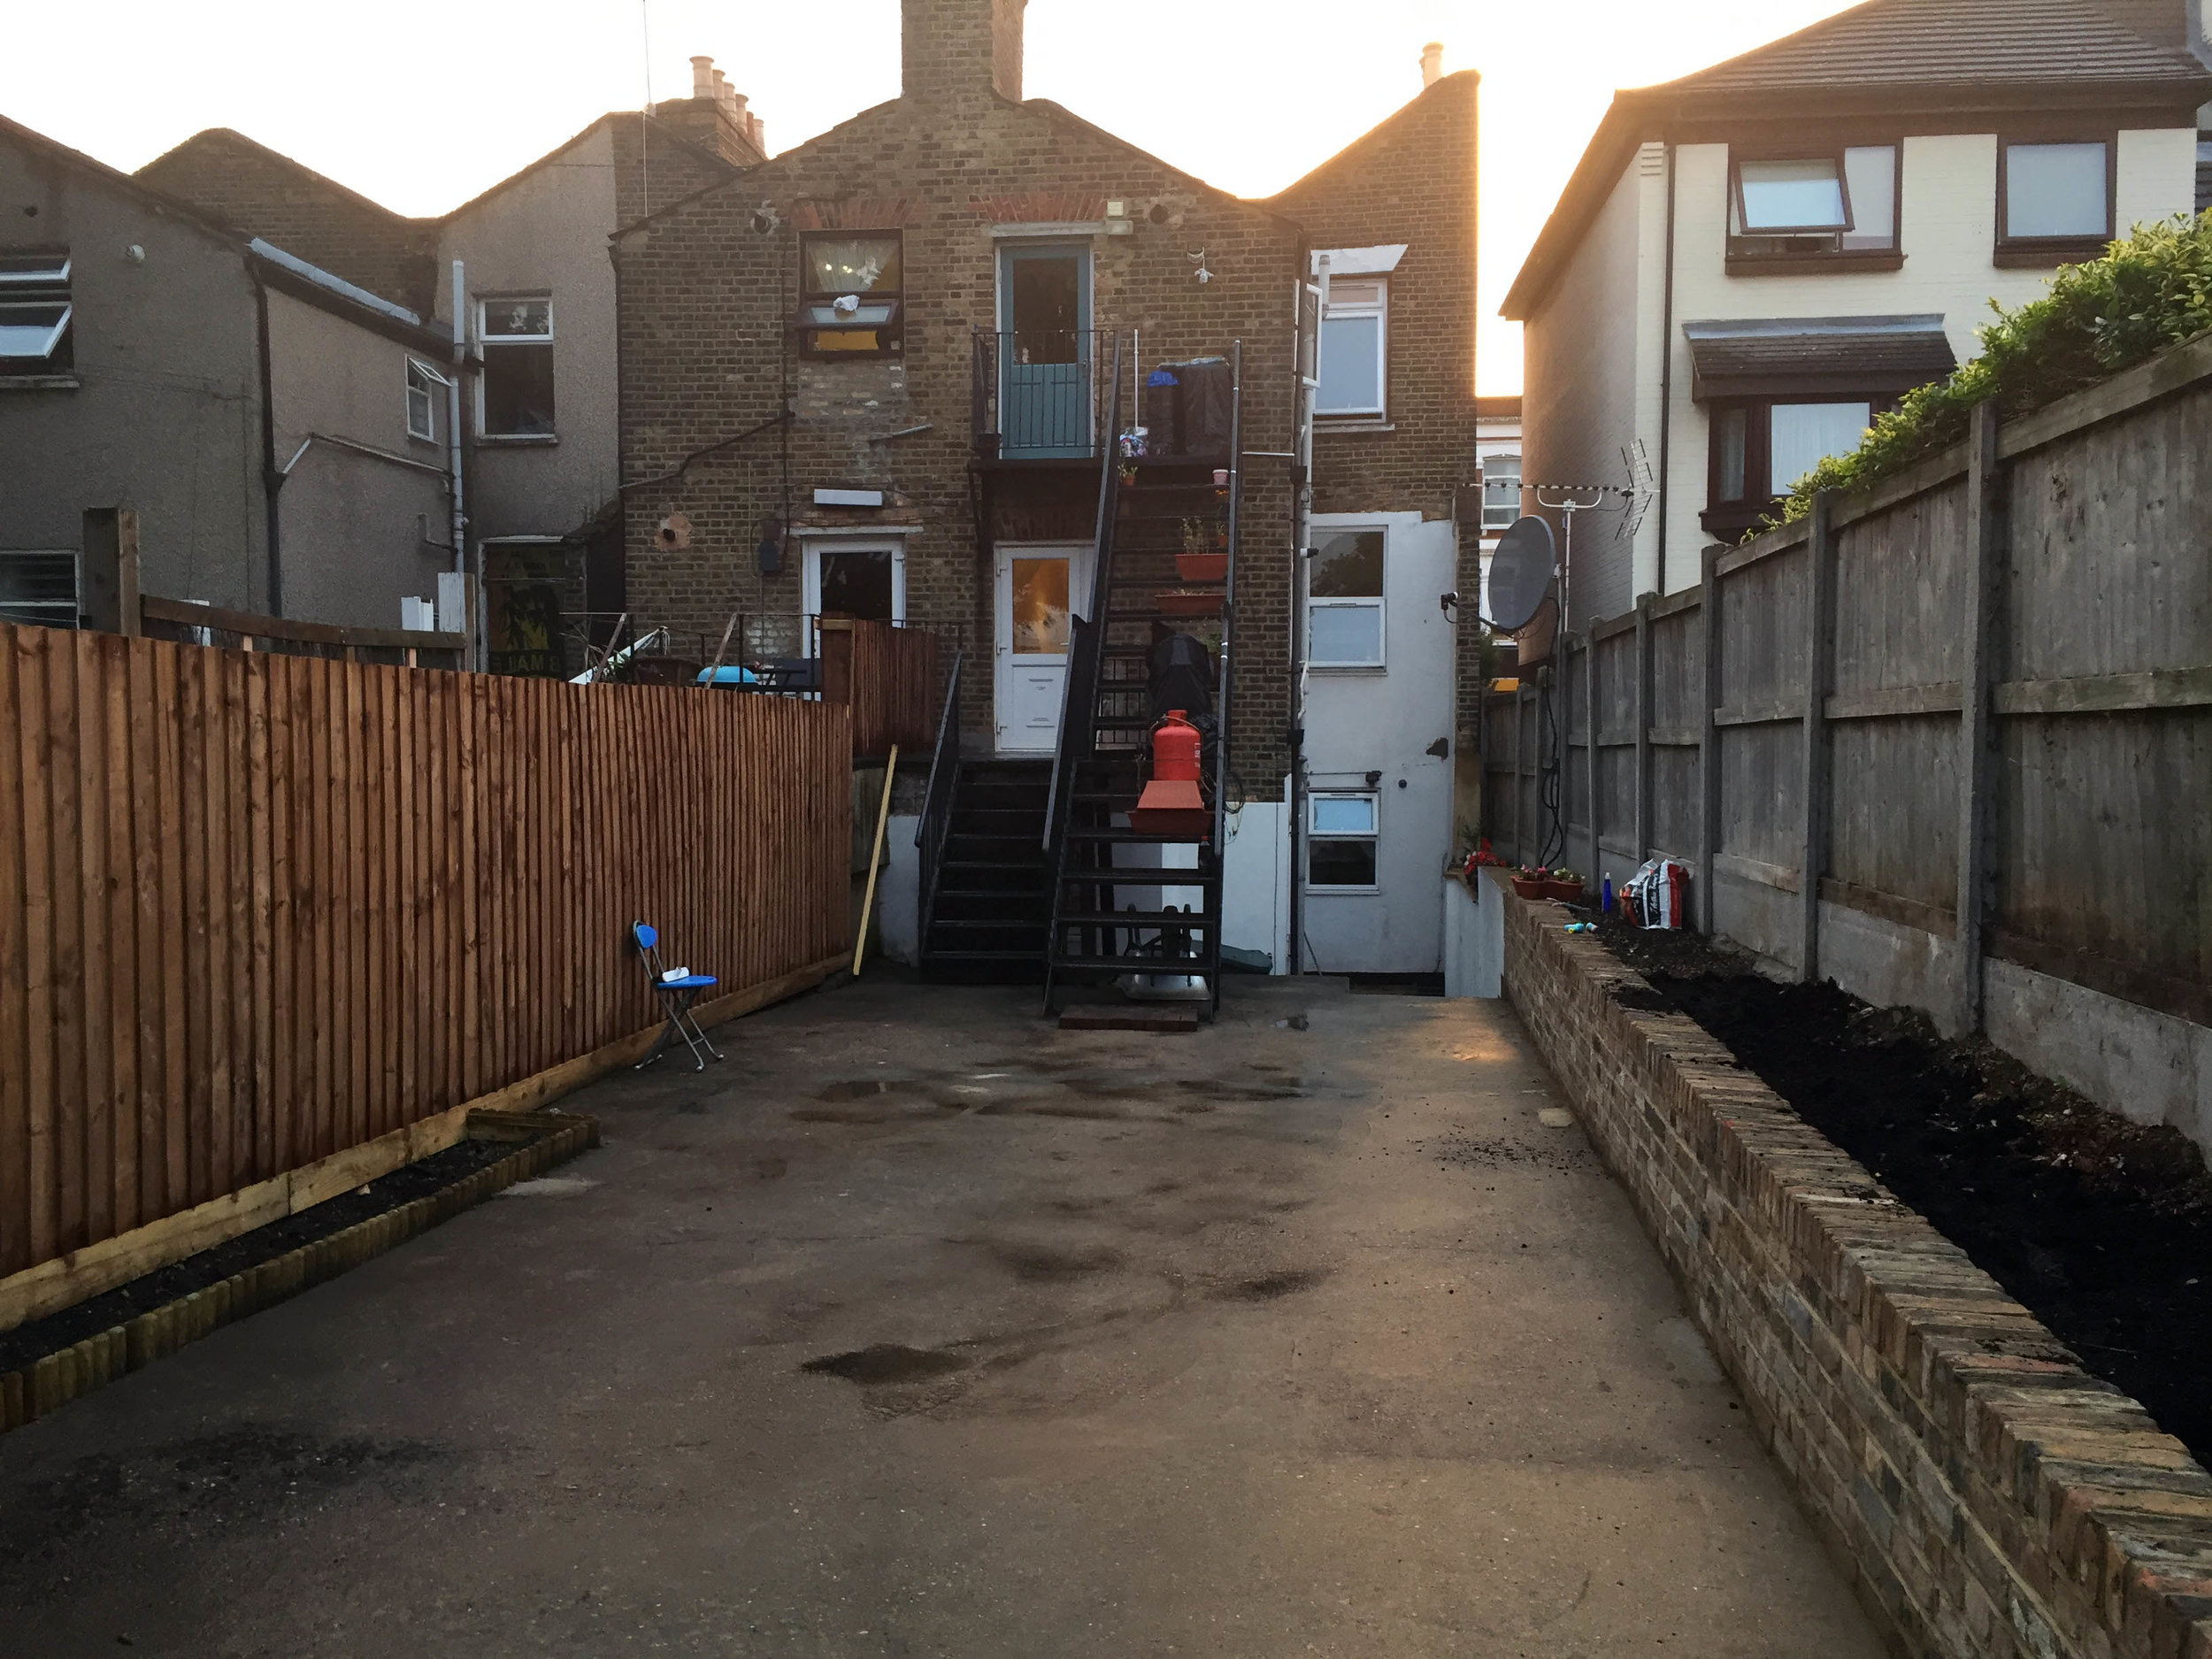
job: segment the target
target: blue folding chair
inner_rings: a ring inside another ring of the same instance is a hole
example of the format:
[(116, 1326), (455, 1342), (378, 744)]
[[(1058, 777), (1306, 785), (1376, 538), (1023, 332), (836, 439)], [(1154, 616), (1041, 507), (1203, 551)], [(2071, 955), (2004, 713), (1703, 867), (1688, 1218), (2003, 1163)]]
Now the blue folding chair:
[(699, 993), (718, 985), (714, 976), (687, 973), (672, 979), (665, 974), (657, 949), (657, 931), (649, 924), (635, 922), (632, 931), (654, 988), (667, 1016), (667, 1023), (635, 1069), (641, 1069), (657, 1060), (673, 1038), (681, 1038), (692, 1054), (697, 1069), (703, 1071), (702, 1051), (718, 1061), (724, 1057), (712, 1047), (690, 1010)]

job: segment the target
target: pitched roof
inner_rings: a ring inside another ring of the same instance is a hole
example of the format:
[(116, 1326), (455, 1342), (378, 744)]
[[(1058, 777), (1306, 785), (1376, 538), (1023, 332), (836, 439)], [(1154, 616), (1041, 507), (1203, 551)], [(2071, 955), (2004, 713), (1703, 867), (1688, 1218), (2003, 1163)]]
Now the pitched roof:
[(1733, 93), (2053, 83), (2165, 84), (2202, 71), (2193, 58), (2153, 43), (2090, 0), (1870, 0), (1772, 42), (1649, 90), (1716, 95)]
[(1965, 110), (2170, 110), (2176, 125), (2193, 125), (2194, 106), (2212, 98), (2212, 75), (2193, 55), (2154, 43), (2093, 0), (1868, 0), (1768, 44), (1671, 81), (1618, 91), (1506, 297), (1502, 314), (1525, 319), (1540, 303), (1641, 142), (1662, 134), (1671, 122), (1721, 119), (1789, 119), (1876, 111), (1939, 115), (1955, 121)]

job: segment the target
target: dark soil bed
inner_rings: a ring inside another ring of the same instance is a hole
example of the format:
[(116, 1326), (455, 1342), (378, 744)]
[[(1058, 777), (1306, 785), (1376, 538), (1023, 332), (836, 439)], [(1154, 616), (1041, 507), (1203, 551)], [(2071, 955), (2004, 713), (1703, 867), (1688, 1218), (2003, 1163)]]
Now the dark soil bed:
[(254, 1230), (42, 1318), (0, 1333), (0, 1375), (20, 1369), (138, 1316), (449, 1186), (518, 1150), (517, 1141), (485, 1139), (463, 1141), (442, 1152), (392, 1171), (357, 1189)]
[(2085, 1367), (2133, 1395), (2201, 1462), (2212, 1463), (2212, 1392), (2204, 1356), (2212, 1350), (2212, 1179), (2196, 1146), (2173, 1127), (2130, 1125), (1984, 1042), (1946, 1042), (1917, 1010), (1875, 1008), (1832, 985), (1778, 985), (1692, 934), (1643, 931), (1606, 918), (1599, 937), (1671, 1004), (1695, 1020), (1816, 1127), (1963, 1249), (2078, 1354)]

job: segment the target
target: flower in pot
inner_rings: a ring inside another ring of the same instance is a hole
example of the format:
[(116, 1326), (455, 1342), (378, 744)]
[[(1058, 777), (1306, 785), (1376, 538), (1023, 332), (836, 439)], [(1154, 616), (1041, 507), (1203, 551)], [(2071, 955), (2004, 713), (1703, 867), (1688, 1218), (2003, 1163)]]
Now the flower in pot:
[(1579, 902), (1584, 895), (1586, 882), (1581, 874), (1563, 866), (1551, 868), (1545, 881), (1548, 896), (1568, 902)]
[(1517, 869), (1510, 879), (1515, 892), (1520, 897), (1532, 900), (1542, 899), (1548, 896), (1548, 871), (1542, 867), (1523, 864)]

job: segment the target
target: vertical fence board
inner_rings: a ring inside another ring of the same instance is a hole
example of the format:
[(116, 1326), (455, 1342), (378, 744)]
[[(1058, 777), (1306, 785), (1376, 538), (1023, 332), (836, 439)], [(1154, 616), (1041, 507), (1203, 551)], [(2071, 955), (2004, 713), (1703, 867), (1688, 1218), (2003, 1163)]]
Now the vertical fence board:
[(25, 940), (26, 889), (22, 813), (28, 766), (13, 733), (30, 729), (22, 723), (17, 683), (17, 650), (11, 645), (0, 652), (0, 1276), (19, 1271), (34, 1260), (28, 1232), (30, 1137)]

